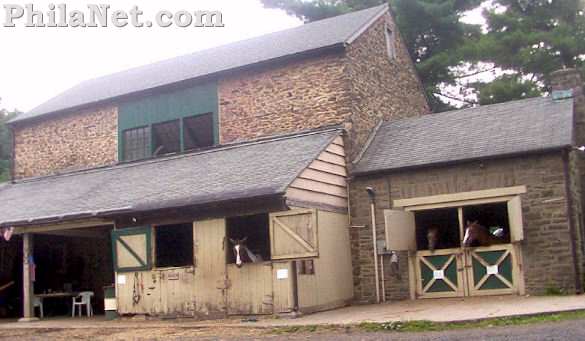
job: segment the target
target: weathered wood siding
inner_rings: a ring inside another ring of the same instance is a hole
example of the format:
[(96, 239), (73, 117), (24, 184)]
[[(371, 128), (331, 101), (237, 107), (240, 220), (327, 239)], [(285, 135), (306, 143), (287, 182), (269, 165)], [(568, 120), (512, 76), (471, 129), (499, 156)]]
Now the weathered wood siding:
[(318, 210), (318, 221), (319, 257), (314, 259), (315, 274), (311, 275), (298, 274), (298, 290), (299, 304), (301, 311), (307, 312), (327, 309), (342, 305), (351, 300), (353, 296), (353, 289), (348, 216), (344, 214), (329, 212)]
[(312, 207), (317, 206), (323, 208), (327, 207), (342, 211), (347, 209), (348, 205), (347, 186), (346, 178), (347, 174), (344, 147), (342, 138), (338, 137), (327, 148), (307, 169), (303, 171), (295, 181), (288, 188), (286, 194), (287, 199), (291, 205), (302, 207)]

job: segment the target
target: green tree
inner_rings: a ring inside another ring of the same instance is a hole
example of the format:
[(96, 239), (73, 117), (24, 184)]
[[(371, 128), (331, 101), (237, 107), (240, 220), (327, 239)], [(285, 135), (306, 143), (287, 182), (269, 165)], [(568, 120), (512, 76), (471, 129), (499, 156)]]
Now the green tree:
[(476, 40), (467, 42), (460, 50), (465, 59), (476, 62), (490, 63), (502, 70), (507, 71), (508, 76), (501, 76), (490, 82), (474, 85), (479, 91), (480, 103), (487, 104), (530, 96), (537, 96), (549, 90), (551, 72), (566, 67), (576, 68), (585, 71), (585, 27), (584, 2), (577, 0), (494, 0), (490, 9), (483, 12), (487, 23), (487, 32)]
[(7, 180), (9, 176), (9, 163), (11, 152), (11, 137), (10, 130), (6, 124), (9, 120), (16, 116), (19, 112), (15, 110), (11, 112), (5, 109), (0, 109), (0, 182), (3, 182)]
[[(416, 65), (420, 77), (426, 90), (432, 106), (435, 111), (441, 111), (449, 107), (442, 99), (443, 83), (451, 84), (455, 82), (456, 76), (452, 69), (462, 62), (458, 54), (454, 53), (463, 43), (480, 35), (480, 28), (475, 25), (469, 25), (462, 22), (461, 18), (465, 12), (480, 5), (483, 0), (390, 0), (396, 20), (409, 52)], [(283, 9), (307, 22), (312, 21), (374, 6), (387, 2), (386, 0), (318, 0), (314, 1), (294, 0), (261, 0), (266, 7)]]

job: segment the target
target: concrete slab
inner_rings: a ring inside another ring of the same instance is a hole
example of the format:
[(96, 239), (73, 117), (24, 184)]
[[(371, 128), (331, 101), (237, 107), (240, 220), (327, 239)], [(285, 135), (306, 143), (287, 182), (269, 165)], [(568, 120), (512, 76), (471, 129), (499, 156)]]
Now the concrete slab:
[(536, 297), (504, 296), (479, 297), (460, 299), (436, 299), (394, 302), (375, 305), (367, 305), (355, 306), (307, 315), (294, 319), (260, 318), (259, 322), (243, 322), (238, 318), (210, 321), (196, 321), (192, 319), (162, 320), (147, 320), (121, 319), (113, 321), (108, 321), (103, 317), (83, 318), (51, 318), (29, 323), (18, 323), (13, 320), (0, 320), (0, 329), (19, 329), (23, 328), (62, 329), (104, 328), (109, 329), (142, 328), (211, 328), (220, 327), (243, 328), (266, 328), (284, 326), (315, 325), (325, 325), (329, 324), (342, 325), (358, 324), (364, 322), (382, 322), (395, 321), (426, 320), (438, 322), (458, 322), (499, 317), (530, 315), (579, 310), (585, 310), (585, 295), (574, 296)]

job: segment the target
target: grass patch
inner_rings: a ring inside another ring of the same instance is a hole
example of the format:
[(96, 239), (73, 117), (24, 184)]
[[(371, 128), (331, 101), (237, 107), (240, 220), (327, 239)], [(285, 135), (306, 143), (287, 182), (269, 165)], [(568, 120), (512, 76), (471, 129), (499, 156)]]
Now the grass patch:
[(567, 320), (581, 319), (585, 318), (585, 310), (580, 311), (566, 312), (528, 316), (505, 317), (475, 321), (465, 322), (446, 323), (442, 322), (420, 321), (408, 321), (402, 322), (398, 321), (379, 323), (375, 323), (367, 322), (359, 324), (357, 328), (364, 331), (371, 332), (396, 331), (403, 332), (417, 332), (440, 331), (466, 329), (487, 328), (505, 326), (525, 325), (549, 322), (555, 322)]

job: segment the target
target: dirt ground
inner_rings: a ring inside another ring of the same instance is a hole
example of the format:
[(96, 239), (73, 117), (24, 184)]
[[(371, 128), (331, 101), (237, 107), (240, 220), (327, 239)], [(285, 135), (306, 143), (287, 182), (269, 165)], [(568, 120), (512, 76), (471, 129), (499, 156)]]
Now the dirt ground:
[(189, 328), (172, 327), (168, 328), (116, 329), (38, 329), (34, 328), (18, 329), (6, 329), (1, 331), (0, 340), (68, 340), (131, 340), (136, 341), (159, 340), (303, 340), (325, 340), (330, 341), (353, 340), (367, 341), (382, 340), (404, 341), (419, 340), (435, 341), (470, 340), (499, 340), (504, 341), (529, 340), (585, 340), (585, 319), (546, 323), (530, 325), (457, 330), (437, 332), (406, 333), (396, 332), (379, 332), (371, 333), (348, 327), (337, 327), (329, 329), (321, 329), (314, 332), (306, 331), (295, 333), (280, 333), (271, 329), (253, 328), (224, 328), (220, 327), (206, 328)]

